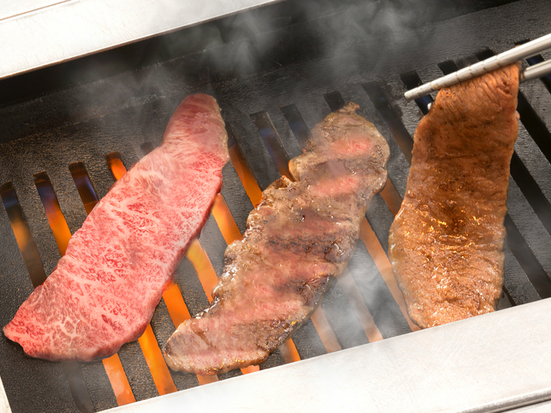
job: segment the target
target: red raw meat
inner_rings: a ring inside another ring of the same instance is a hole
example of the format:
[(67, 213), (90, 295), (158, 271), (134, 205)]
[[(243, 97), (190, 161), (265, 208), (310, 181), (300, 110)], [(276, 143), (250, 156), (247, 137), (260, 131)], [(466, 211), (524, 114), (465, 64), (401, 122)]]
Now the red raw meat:
[(118, 181), (92, 211), (81, 228), (71, 238), (65, 255), (43, 285), (39, 286), (22, 305), (11, 322), (3, 328), (5, 336), (21, 345), (28, 355), (53, 361), (70, 360), (88, 361), (112, 355), (125, 343), (137, 339), (145, 330), (162, 295), (191, 241), (198, 235), (208, 216), (214, 200), (222, 185), (222, 168), (228, 160), (227, 139), (224, 122), (215, 99), (206, 95), (198, 94), (187, 97), (176, 110), (169, 122), (161, 145), (138, 162)]

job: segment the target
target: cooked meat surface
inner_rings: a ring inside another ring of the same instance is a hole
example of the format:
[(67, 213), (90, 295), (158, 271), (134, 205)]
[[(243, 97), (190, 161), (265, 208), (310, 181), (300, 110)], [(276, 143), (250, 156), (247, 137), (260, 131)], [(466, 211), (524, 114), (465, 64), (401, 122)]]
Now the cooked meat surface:
[(215, 374), (261, 362), (299, 327), (315, 309), (332, 278), (342, 272), (353, 252), (359, 235), (360, 222), (364, 218), (369, 201), (387, 180), (385, 167), (389, 154), (387, 143), (373, 125), (355, 113), (357, 105), (350, 103), (342, 109), (328, 116), (312, 130), (311, 142), (303, 155), (291, 160), (290, 168), (294, 181), (283, 177), (264, 190), (262, 202), (248, 217), (247, 229), (242, 240), (232, 243), (225, 252), (225, 264), (222, 276), (213, 292), (214, 300), (210, 308), (181, 324), (164, 347), (165, 360), (172, 369), (202, 374)]
[(420, 122), (414, 136), (413, 156), (404, 201), (390, 229), (389, 250), (393, 270), (406, 302), (410, 318), (422, 328), (439, 325), (493, 311), (501, 293), (503, 272), (505, 230), (503, 225), (506, 208), (510, 162), (518, 132), (518, 116), (516, 112), (519, 70), (515, 64), (480, 77), (440, 91), (430, 111)]
[(222, 182), (221, 170), (228, 158), (225, 126), (215, 99), (206, 95), (193, 95), (186, 98), (175, 111), (168, 125), (161, 145), (138, 162), (117, 182), (96, 206), (70, 241), (66, 253), (60, 260), (56, 268), (43, 284), (37, 288), (22, 305), (11, 322), (3, 328), (5, 336), (22, 345), (25, 352), (31, 356), (55, 361), (66, 360), (89, 360), (114, 354), (125, 343), (136, 339), (143, 333), (165, 289), (191, 241), (197, 235), (208, 217), (214, 198), (221, 188)]

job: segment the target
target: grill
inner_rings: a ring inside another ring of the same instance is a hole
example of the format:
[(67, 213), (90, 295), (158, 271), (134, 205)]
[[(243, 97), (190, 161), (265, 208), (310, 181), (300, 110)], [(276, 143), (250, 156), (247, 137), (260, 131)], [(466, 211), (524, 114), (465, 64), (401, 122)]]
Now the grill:
[[(158, 145), (171, 113), (187, 93), (206, 92), (216, 96), (228, 128), (231, 162), (224, 168), (224, 186), (206, 226), (177, 270), (175, 281), (163, 297), (148, 328), (140, 340), (125, 345), (115, 357), (90, 363), (51, 363), (26, 357), (17, 345), (0, 338), (0, 410), (19, 412), (123, 411), (132, 412), (202, 408), (216, 399), (228, 410), (251, 409), (273, 411), (289, 408), (320, 410), (494, 412), (520, 408), (544, 412), (551, 395), (549, 340), (551, 281), (551, 78), (524, 83), (519, 94), (520, 131), (512, 163), (508, 205), (504, 293), (496, 313), (419, 332), (409, 320), (386, 255), (388, 230), (404, 194), (415, 128), (431, 100), (429, 96), (407, 103), (403, 91), (551, 31), (546, 0), (463, 2), (378, 2), (328, 2), (306, 0), (290, 3), (284, 2), (1, 81), (0, 122), (0, 230), (3, 238), (0, 253), (0, 323), (6, 325), (32, 290), (52, 272), (69, 239), (96, 203), (132, 164)], [(208, 306), (210, 291), (222, 269), (225, 246), (242, 235), (249, 212), (260, 200), (260, 192), (281, 175), (288, 175), (287, 160), (300, 154), (311, 127), (349, 100), (361, 105), (359, 113), (375, 124), (390, 144), (389, 183), (373, 200), (362, 226), (360, 242), (347, 270), (330, 288), (313, 317), (260, 366), (261, 373), (252, 369), (227, 373), (211, 379), (169, 372), (159, 352), (178, 323)], [(533, 64), (551, 57), (545, 53), (522, 63)]]

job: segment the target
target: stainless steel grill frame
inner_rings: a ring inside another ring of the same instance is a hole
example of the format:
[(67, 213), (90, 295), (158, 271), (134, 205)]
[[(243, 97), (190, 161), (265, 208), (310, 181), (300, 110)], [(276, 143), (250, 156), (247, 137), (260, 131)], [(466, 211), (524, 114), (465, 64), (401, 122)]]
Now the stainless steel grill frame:
[[(217, 97), (230, 131), (262, 189), (280, 176), (272, 156), (250, 116), (264, 111), (273, 123), (281, 150), (290, 157), (300, 154), (300, 146), (280, 108), (294, 103), (309, 129), (331, 111), (326, 95), (338, 92), (344, 101), (352, 100), (361, 106), (360, 113), (375, 124), (392, 147), (388, 175), (400, 194), (404, 193), (408, 168), (407, 144), (422, 114), (416, 103), (403, 100), (404, 84), (400, 75), (415, 71), (423, 82), (441, 76), (441, 62), (470, 63), (481, 50), (500, 52), (523, 40), (551, 32), (546, 0), (522, 0), (461, 14), (441, 15), (423, 25), (405, 24), (390, 30), (380, 19), (401, 8), (385, 8), (379, 3), (347, 3), (334, 9), (315, 10), (314, 17), (295, 22), (283, 2), (274, 28), (194, 52), (180, 45), (191, 35), (201, 33), (201, 27), (150, 42), (178, 52), (155, 61), (147, 60), (134, 67), (78, 77), (62, 86), (55, 84), (16, 91), (26, 80), (43, 79), (61, 69), (53, 68), (0, 82), (8, 90), (0, 104), (0, 184), (12, 182), (47, 274), (55, 268), (59, 254), (33, 181), (33, 173), (48, 173), (71, 231), (78, 229), (86, 215), (68, 168), (72, 162), (84, 162), (98, 196), (104, 196), (112, 182), (103, 156), (117, 150), (128, 167), (143, 155), (142, 143), (158, 144), (173, 109), (186, 94), (202, 91)], [(320, 410), (361, 408), (366, 411), (503, 411), (535, 403), (551, 398), (551, 384), (545, 373), (551, 365), (549, 349), (549, 300), (543, 300), (528, 275), (535, 273), (548, 277), (551, 273), (551, 237), (523, 192), (522, 182), (510, 181), (509, 215), (531, 257), (520, 256), (512, 239), (506, 253), (505, 306), (515, 306), (496, 313), (413, 334), (361, 242), (349, 268), (385, 341), (362, 345), (361, 329), (351, 315), (351, 334), (339, 331), (339, 323), (348, 311), (346, 301), (336, 282), (322, 303), (344, 350), (327, 355), (312, 324), (308, 322), (294, 337), (303, 361), (285, 366), (277, 351), (262, 365), (263, 371), (242, 377), (237, 373), (226, 374), (222, 382), (199, 387), (193, 376), (172, 374), (176, 387), (185, 392), (159, 397), (136, 342), (123, 347), (120, 356), (136, 398), (143, 401), (113, 411), (140, 411), (203, 406), (215, 397), (232, 409), (260, 407), (268, 412), (287, 408)], [(0, 404), (6, 399), (12, 411), (73, 411), (77, 409), (60, 365), (31, 359), (2, 336), (0, 340), (0, 372), (6, 396)], [(4, 245), (0, 252), (1, 322), (5, 325), (33, 288), (4, 208), (0, 208), (0, 228)], [(546, 200), (551, 200), (551, 165), (523, 124), (515, 150)], [(114, 408), (116, 403), (100, 362), (79, 365), (95, 411)], [(224, 169), (223, 195), (241, 231), (252, 206), (231, 164)], [(190, 311), (195, 313), (208, 305), (191, 264), (185, 259), (176, 276)], [(540, 81), (533, 81), (520, 87), (527, 101), (549, 132), (551, 119), (551, 94)], [(381, 196), (375, 198), (366, 216), (384, 249), (392, 216)], [(214, 221), (209, 219), (200, 239), (219, 275), (225, 243)], [(158, 341), (164, 343), (174, 328), (162, 301), (151, 322)], [(343, 39), (337, 35), (345, 27), (352, 36)], [(224, 34), (223, 22), (214, 24)], [(378, 99), (367, 91), (379, 90)], [(395, 119), (384, 118), (384, 109)], [(66, 64), (73, 68), (83, 61)], [(318, 1), (302, 4), (315, 7)]]

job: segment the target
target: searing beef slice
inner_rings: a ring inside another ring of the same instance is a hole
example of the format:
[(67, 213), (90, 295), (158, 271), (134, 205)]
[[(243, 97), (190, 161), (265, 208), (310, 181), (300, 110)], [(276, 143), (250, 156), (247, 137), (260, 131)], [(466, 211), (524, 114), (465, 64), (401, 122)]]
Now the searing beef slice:
[(386, 181), (385, 167), (389, 154), (387, 143), (373, 125), (355, 113), (357, 105), (350, 103), (342, 109), (330, 115), (313, 129), (311, 142), (304, 154), (290, 161), (290, 168), (295, 182), (283, 177), (264, 190), (261, 204), (250, 213), (244, 238), (227, 247), (223, 273), (213, 293), (214, 299), (212, 306), (195, 317), (181, 324), (164, 347), (165, 358), (170, 368), (201, 374), (214, 374), (259, 363), (288, 338), (307, 319), (319, 302), (331, 279), (342, 272), (353, 252), (359, 236), (359, 228), (370, 200)]

